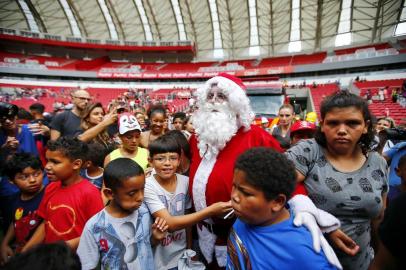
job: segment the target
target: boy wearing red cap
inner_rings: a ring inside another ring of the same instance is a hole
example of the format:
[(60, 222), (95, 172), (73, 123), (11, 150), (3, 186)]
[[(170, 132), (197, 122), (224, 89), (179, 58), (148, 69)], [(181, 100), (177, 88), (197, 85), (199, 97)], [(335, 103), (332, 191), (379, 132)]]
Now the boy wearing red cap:
[(316, 125), (313, 123), (306, 121), (297, 121), (291, 126), (290, 133), (291, 141), (291, 145), (297, 144), (296, 143), (300, 140), (313, 138), (316, 131)]

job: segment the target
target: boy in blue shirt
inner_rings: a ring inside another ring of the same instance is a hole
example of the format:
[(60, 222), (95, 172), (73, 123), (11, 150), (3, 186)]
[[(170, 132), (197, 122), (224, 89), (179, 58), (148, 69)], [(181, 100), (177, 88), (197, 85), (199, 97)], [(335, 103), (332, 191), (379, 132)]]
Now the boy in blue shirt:
[(13, 214), (12, 221), (1, 244), (1, 256), (0, 261), (7, 261), (8, 257), (20, 252), (22, 248), (32, 235), (42, 220), (37, 214), (37, 210), (44, 194), (44, 186), (48, 183), (48, 179), (44, 175), (42, 165), (39, 158), (29, 153), (16, 153), (10, 157), (6, 164), (6, 172), (8, 177), (19, 190), (19, 191), (13, 198), (8, 206)]
[(317, 253), (313, 250), (311, 234), (305, 227), (296, 227), (293, 223), (293, 213), (285, 207), (287, 202), (295, 188), (296, 180), (295, 169), (292, 163), (283, 155), (269, 148), (258, 147), (248, 150), (237, 159), (234, 172), (233, 186), (231, 195), (232, 203), (237, 219), (229, 235), (228, 244), (227, 269), (276, 269), (280, 270), (293, 269), (336, 269), (336, 267), (329, 263), (324, 253)]
[(395, 171), (397, 175), (400, 179), (401, 181), (399, 185), (392, 186), (389, 190), (387, 198), (388, 199), (388, 203), (395, 199), (396, 198), (401, 194), (405, 192), (406, 192), (406, 154), (405, 154), (399, 159), (396, 169), (395, 167)]

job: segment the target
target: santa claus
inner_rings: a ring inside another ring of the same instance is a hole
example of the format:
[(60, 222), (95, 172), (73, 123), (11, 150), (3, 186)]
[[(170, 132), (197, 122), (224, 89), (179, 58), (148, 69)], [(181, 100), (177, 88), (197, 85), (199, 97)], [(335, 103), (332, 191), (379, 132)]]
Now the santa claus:
[[(249, 148), (260, 146), (271, 147), (277, 150), (282, 151), (277, 141), (268, 133), (259, 127), (251, 124), (254, 117), (249, 100), (245, 92), (246, 88), (240, 79), (225, 73), (209, 79), (196, 93), (197, 97), (196, 104), (198, 108), (192, 119), (196, 134), (191, 137), (190, 142), (192, 157), (190, 169), (190, 193), (193, 199), (195, 210), (199, 211), (216, 202), (230, 200), (232, 187), (234, 165), (237, 157)], [(218, 217), (204, 220), (198, 224), (197, 229), (199, 237), (199, 246), (207, 262), (222, 267), (226, 265), (227, 250), (226, 246), (228, 234), (234, 220)], [(328, 249), (325, 239), (322, 239), (322, 247)]]

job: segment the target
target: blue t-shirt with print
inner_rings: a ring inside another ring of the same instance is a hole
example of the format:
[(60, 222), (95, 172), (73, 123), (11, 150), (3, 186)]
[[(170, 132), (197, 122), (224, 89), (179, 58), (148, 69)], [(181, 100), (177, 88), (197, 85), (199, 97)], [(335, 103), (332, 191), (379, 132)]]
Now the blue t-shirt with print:
[(336, 267), (330, 264), (323, 252), (317, 253), (313, 250), (311, 234), (305, 227), (296, 227), (293, 223), (293, 214), (290, 212), (290, 218), (279, 223), (268, 226), (256, 226), (247, 224), (237, 218), (230, 232), (228, 242), (227, 269), (242, 269), (240, 270), (251, 269), (286, 270), (290, 269), (294, 270), (299, 269), (303, 270), (308, 269), (336, 269)]

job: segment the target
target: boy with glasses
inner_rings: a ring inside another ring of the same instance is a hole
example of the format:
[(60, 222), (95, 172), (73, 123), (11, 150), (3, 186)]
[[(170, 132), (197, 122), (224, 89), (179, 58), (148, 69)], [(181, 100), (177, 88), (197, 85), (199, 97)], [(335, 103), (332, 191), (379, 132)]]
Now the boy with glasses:
[(163, 135), (149, 144), (149, 163), (154, 169), (151, 175), (146, 179), (145, 190), (145, 202), (149, 210), (154, 217), (164, 219), (168, 225), (168, 234), (159, 244), (154, 247), (154, 256), (155, 266), (157, 270), (177, 269), (179, 261), (187, 248), (191, 248), (192, 244), (191, 231), (191, 226), (197, 223), (201, 222), (205, 219), (214, 216), (223, 216), (231, 210), (231, 202), (217, 202), (202, 210), (191, 214), (187, 214), (191, 206), (191, 200), (188, 193), (189, 183), (188, 177), (176, 173), (180, 163), (181, 148), (175, 139), (167, 135)]

